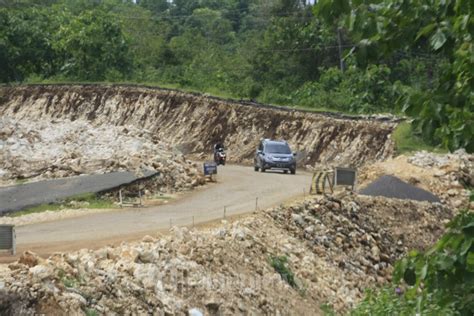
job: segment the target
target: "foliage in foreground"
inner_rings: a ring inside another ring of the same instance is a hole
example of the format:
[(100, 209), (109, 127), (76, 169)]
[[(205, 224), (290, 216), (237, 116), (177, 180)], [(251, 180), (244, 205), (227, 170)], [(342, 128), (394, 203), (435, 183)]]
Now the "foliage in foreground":
[(412, 251), (409, 255), (397, 263), (393, 277), (393, 285), (377, 292), (369, 291), (365, 298), (351, 314), (358, 315), (474, 315), (474, 213), (464, 212), (454, 218), (448, 226), (448, 231), (431, 249), (425, 252)]

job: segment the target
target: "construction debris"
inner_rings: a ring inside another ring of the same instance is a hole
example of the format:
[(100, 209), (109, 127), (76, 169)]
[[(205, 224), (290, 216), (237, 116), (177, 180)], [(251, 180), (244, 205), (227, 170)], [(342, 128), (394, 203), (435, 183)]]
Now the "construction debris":
[(144, 129), (131, 126), (115, 126), (106, 124), (95, 126), (86, 121), (77, 120), (73, 121), (64, 120), (58, 121), (53, 121), (41, 119), (25, 121), (4, 117), (0, 119), (0, 185), (13, 185), (18, 179), (25, 180), (35, 180), (66, 177), (87, 174), (100, 174), (118, 171), (131, 171), (139, 175), (145, 169), (158, 171), (161, 175), (154, 180), (154, 189), (165, 191), (177, 191), (189, 189), (205, 182), (196, 164), (188, 160), (180, 153), (174, 150), (164, 141), (156, 139), (154, 134)]

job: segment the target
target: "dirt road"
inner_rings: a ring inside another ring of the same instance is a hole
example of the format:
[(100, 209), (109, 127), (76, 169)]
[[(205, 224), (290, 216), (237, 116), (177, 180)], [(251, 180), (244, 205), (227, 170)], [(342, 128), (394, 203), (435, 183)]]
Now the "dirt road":
[(17, 249), (19, 254), (29, 249), (41, 254), (49, 254), (55, 251), (67, 251), (82, 248), (90, 248), (99, 247), (107, 244), (136, 239), (146, 234), (168, 229), (172, 225), (192, 225), (194, 219), (195, 224), (203, 223), (222, 218), (226, 207), (226, 217), (254, 211), (256, 206), (256, 198), (258, 198), (258, 208), (262, 209), (277, 205), (292, 198), (303, 195), (303, 190), (308, 191), (311, 177), (309, 173), (298, 170), (296, 175), (289, 175), (277, 172), (255, 173), (251, 167), (229, 165), (219, 168), (218, 182), (192, 192), (180, 199), (165, 205), (144, 209), (130, 209), (113, 212), (98, 213), (51, 222), (34, 224), (17, 227)]

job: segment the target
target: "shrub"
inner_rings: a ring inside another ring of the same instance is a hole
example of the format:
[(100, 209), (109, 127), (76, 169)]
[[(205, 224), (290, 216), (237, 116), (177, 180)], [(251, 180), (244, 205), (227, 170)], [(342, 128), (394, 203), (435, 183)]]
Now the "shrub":
[(296, 284), (293, 272), (288, 268), (287, 261), (288, 261), (286, 256), (271, 256), (270, 261), (272, 266), (289, 285), (296, 288)]

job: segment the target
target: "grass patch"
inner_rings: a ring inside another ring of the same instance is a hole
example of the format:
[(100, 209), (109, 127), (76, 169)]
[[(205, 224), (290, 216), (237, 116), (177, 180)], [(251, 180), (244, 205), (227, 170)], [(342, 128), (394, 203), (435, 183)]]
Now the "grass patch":
[(286, 256), (272, 256), (270, 259), (270, 263), (271, 265), (280, 275), (288, 284), (294, 288), (296, 288), (296, 284), (294, 274), (290, 269), (287, 264), (288, 260)]
[(81, 283), (84, 281), (82, 277), (76, 278), (68, 276), (63, 269), (59, 269), (58, 272), (58, 277), (65, 287), (70, 288), (75, 288)]
[(85, 315), (88, 316), (95, 316), (99, 315), (97, 311), (96, 310), (91, 308), (87, 308), (85, 311)]
[(336, 314), (332, 306), (326, 303), (320, 305), (320, 308), (323, 314), (323, 315), (328, 316), (335, 316)]
[(447, 153), (447, 150), (437, 147), (428, 144), (415, 134), (410, 123), (406, 122), (401, 122), (397, 127), (393, 133), (392, 137), (395, 142), (396, 148), (397, 153), (400, 154), (423, 150), (431, 152), (443, 153)]
[(172, 200), (173, 198), (173, 196), (165, 195), (161, 193), (159, 194), (157, 194), (153, 196), (153, 199), (162, 200)]
[(56, 211), (60, 210), (64, 208), (63, 205), (59, 204), (41, 204), (41, 205), (30, 207), (20, 211), (8, 214), (7, 216), (12, 217), (17, 217), (34, 213), (40, 213), (46, 211)]
[(36, 206), (27, 208), (23, 210), (6, 215), (12, 217), (17, 217), (30, 214), (36, 213), (40, 213), (46, 211), (59, 211), (65, 209), (79, 209), (84, 208), (93, 209), (114, 208), (118, 207), (110, 200), (102, 198), (96, 194), (92, 193), (83, 194), (74, 196), (58, 202), (47, 204), (43, 204)]

